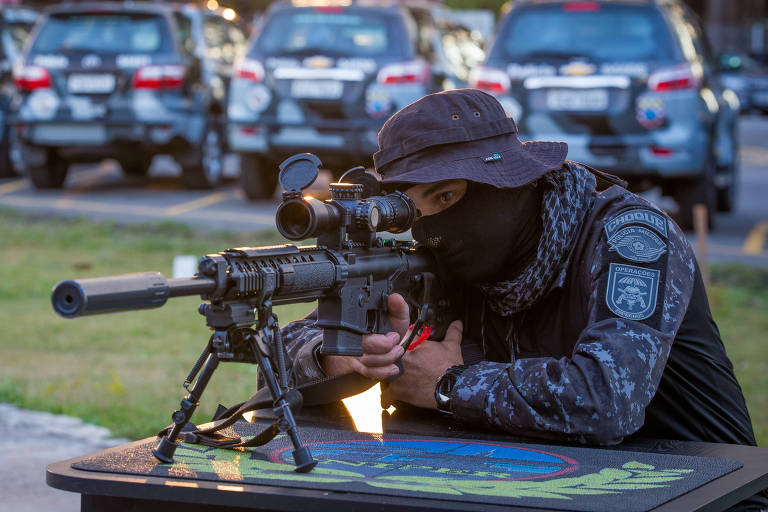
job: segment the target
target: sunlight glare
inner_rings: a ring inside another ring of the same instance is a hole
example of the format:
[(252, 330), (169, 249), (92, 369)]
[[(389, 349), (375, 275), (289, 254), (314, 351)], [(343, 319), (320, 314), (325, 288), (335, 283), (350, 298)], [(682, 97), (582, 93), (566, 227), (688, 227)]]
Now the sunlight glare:
[(357, 395), (344, 399), (343, 402), (353, 420), (357, 432), (381, 433), (383, 432), (381, 415), (382, 411), (380, 398), (381, 394), (381, 389), (379, 384), (376, 385)]

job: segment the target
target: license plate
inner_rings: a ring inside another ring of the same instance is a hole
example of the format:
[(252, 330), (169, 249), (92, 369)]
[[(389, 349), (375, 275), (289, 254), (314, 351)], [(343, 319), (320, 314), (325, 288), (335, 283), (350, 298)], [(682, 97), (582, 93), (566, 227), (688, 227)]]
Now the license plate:
[(546, 104), (548, 109), (553, 110), (576, 111), (599, 111), (607, 109), (608, 105), (608, 92), (604, 89), (571, 90), (569, 89), (556, 89), (548, 91), (546, 98)]
[(105, 127), (99, 124), (57, 124), (55, 125), (42, 125), (35, 127), (33, 139), (36, 143), (41, 144), (45, 143), (58, 146), (61, 145), (87, 145), (102, 144), (107, 141), (107, 133)]
[(113, 91), (115, 87), (115, 76), (110, 74), (69, 74), (67, 85), (70, 93), (109, 93)]
[(291, 95), (295, 98), (324, 99), (336, 99), (341, 97), (343, 93), (343, 82), (335, 80), (293, 80), (291, 87)]

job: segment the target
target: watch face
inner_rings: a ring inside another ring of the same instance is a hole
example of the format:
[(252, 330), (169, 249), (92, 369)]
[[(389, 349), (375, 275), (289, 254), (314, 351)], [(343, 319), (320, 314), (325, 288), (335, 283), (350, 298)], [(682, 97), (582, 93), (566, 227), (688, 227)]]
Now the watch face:
[(455, 385), (459, 375), (466, 367), (462, 365), (458, 365), (449, 368), (441, 377), (438, 382), (435, 389), (435, 397), (439, 410), (447, 412), (450, 408), (450, 397), (452, 390)]
[(445, 408), (450, 402), (450, 394), (456, 380), (455, 376), (447, 372), (439, 381), (437, 386), (435, 395), (438, 406), (441, 409)]

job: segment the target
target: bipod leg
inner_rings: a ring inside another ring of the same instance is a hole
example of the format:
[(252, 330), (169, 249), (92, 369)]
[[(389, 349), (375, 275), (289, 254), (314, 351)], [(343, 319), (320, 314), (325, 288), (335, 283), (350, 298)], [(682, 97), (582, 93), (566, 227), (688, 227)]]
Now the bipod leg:
[(172, 420), (174, 424), (167, 436), (160, 439), (156, 447), (152, 451), (153, 455), (162, 462), (169, 463), (173, 463), (173, 455), (177, 446), (176, 440), (184, 427), (188, 424), (199, 402), (203, 392), (219, 363), (219, 359), (216, 353), (210, 353), (207, 357), (200, 373), (192, 388), (188, 388), (189, 394), (182, 399), (180, 405), (180, 409), (173, 412), (172, 416)]
[[(300, 409), (303, 401), (300, 393), (295, 390), (283, 390), (279, 384), (269, 360), (258, 347), (254, 337), (250, 341), (259, 363), (259, 368), (263, 375), (273, 398), (274, 412), (279, 430), (287, 433), (294, 447), (292, 454), (295, 466), (295, 471), (301, 473), (309, 472), (319, 462), (314, 459), (308, 447), (304, 446), (301, 442), (298, 435), (298, 428), (292, 413), (291, 406)], [(281, 381), (286, 379), (282, 375)]]

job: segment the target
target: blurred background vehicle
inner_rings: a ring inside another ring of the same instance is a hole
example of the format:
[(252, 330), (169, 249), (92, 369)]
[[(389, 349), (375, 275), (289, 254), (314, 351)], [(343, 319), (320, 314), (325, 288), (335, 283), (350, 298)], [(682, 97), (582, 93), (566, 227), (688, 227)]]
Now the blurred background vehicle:
[(171, 8), (162, 4), (151, 3), (83, 2), (49, 7), (31, 36), (24, 56), (13, 72), (18, 93), (12, 105), (19, 139), (19, 164), (37, 188), (60, 188), (65, 181), (70, 163), (95, 161), (112, 157), (119, 161), (125, 174), (133, 176), (146, 176), (154, 154), (170, 153), (181, 167), (183, 184), (190, 188), (207, 188), (218, 184), (222, 173), (222, 135), (219, 120), (222, 108), (215, 98), (210, 83), (204, 80), (202, 59), (182, 49)]
[(228, 142), (231, 149), (240, 155), (242, 188), (249, 199), (272, 198), (277, 182), (277, 163), (296, 152), (310, 151), (318, 155), (326, 166), (335, 169), (370, 164), (371, 154), (377, 150), (377, 132), (388, 117), (397, 110), (426, 94), (467, 83), (457, 70), (468, 65), (463, 54), (456, 64), (443, 53), (441, 30), (428, 7), (421, 4), (360, 3), (307, 6), (281, 2), (272, 5), (260, 22), (246, 56), (236, 64), (231, 86), (228, 113)]
[(517, 122), (523, 139), (563, 140), (569, 143), (569, 157), (615, 173), (630, 181), (631, 188), (637, 192), (659, 185), (664, 195), (672, 195), (677, 205), (677, 221), (684, 227), (692, 226), (692, 206), (703, 202), (710, 210), (710, 220), (715, 210), (728, 211), (733, 208), (738, 160), (736, 133), (738, 98), (720, 82), (718, 62), (709, 47), (698, 18), (681, 2), (674, 0), (637, 1), (611, 0), (569, 2), (565, 1), (515, 1), (501, 23), (485, 65), (474, 70), (470, 84), (495, 94)]
[(10, 156), (12, 146), (11, 141), (12, 134), (8, 121), (11, 101), (15, 91), (12, 76), (12, 70), (16, 63), (21, 57), (23, 46), (39, 15), (36, 11), (18, 6), (12, 5), (4, 5), (0, 3), (0, 177), (7, 177), (16, 175)]
[(756, 111), (768, 115), (768, 68), (743, 52), (727, 52), (720, 55), (719, 61), (721, 72), (722, 83), (737, 94), (742, 112)]
[(472, 68), (482, 63), (485, 58), (484, 39), (480, 33), (471, 29), (456, 15), (456, 11), (447, 8), (441, 3), (428, 0), (413, 0), (402, 3), (415, 22), (418, 53), (430, 63), (431, 71), (438, 83), (440, 89), (444, 90), (456, 88), (467, 87), (469, 74)]
[(248, 37), (248, 25), (239, 18), (233, 9), (219, 8), (211, 9), (199, 4), (171, 3), (177, 28), (177, 35), (183, 49), (201, 62), (201, 77), (208, 85), (212, 94), (211, 110), (216, 112), (220, 117), (220, 122), (224, 124), (229, 85), (231, 80), (233, 65), (237, 57), (243, 54), (246, 48)]

